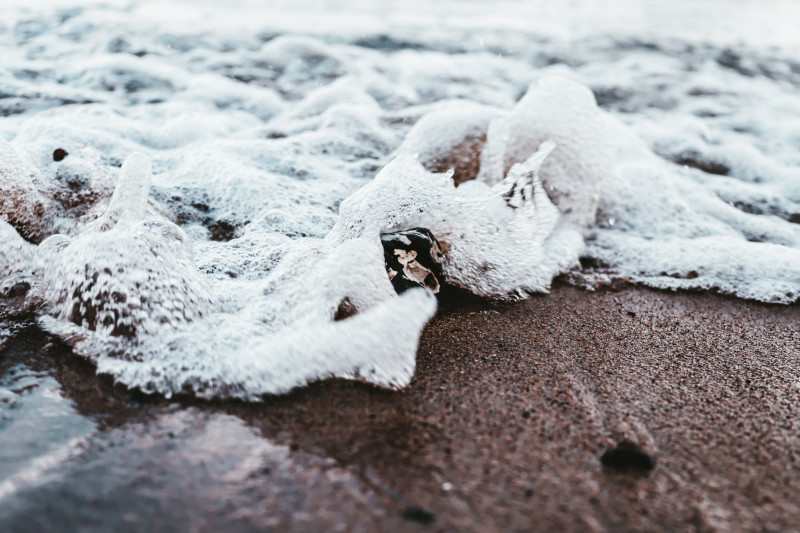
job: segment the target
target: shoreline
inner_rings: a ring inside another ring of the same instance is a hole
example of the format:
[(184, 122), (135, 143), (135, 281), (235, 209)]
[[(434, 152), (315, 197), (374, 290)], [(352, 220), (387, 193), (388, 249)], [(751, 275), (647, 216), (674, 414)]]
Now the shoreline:
[[(756, 303), (708, 294), (670, 293), (635, 287), (617, 291), (588, 292), (558, 283), (549, 294), (514, 303), (494, 304), (462, 297), (445, 301), (424, 331), (418, 348), (416, 376), (407, 390), (393, 392), (341, 380), (325, 381), (258, 404), (149, 397), (93, 375), (94, 368), (57, 345), (27, 347), (44, 354), (27, 359), (17, 342), (3, 366), (16, 359), (53, 375), (79, 412), (99, 425), (85, 453), (56, 467), (60, 481), (17, 491), (0, 514), (3, 530), (16, 531), (32, 522), (52, 531), (85, 526), (85, 507), (124, 530), (127, 518), (114, 510), (124, 503), (149, 515), (155, 528), (176, 529), (187, 511), (201, 530), (214, 523), (238, 532), (268, 527), (297, 530), (368, 529), (493, 530), (792, 530), (800, 520), (793, 487), (800, 486), (800, 307)], [(652, 472), (616, 471), (601, 466), (600, 455), (621, 442), (634, 442), (657, 461)], [(257, 446), (283, 451), (267, 468), (223, 436), (240, 431)], [(225, 506), (206, 508), (200, 505), (229, 474), (247, 467), (249, 475), (225, 482)], [(105, 494), (93, 466), (121, 470), (113, 494)], [(184, 463), (198, 441), (207, 447), (201, 473)], [(122, 468), (135, 450), (149, 467), (135, 473)], [(164, 497), (154, 510), (146, 505), (148, 490)], [(215, 463), (235, 465), (212, 475)], [(109, 448), (110, 435), (121, 442)]]

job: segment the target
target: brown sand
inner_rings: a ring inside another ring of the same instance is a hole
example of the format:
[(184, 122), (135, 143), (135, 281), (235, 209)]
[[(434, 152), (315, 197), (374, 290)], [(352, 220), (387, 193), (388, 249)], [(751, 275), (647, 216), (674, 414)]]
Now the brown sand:
[[(90, 467), (67, 471), (61, 489), (26, 496), (47, 499), (49, 508), (19, 502), (19, 512), (0, 523), (20, 527), (22, 515), (52, 516), (49, 523), (81, 527), (84, 517), (59, 515), (57, 498), (67, 498), (72, 507), (95, 505), (114, 513), (121, 506), (136, 514), (142, 490), (156, 491), (160, 504), (142, 515), (150, 526), (165, 529), (285, 530), (580, 531), (800, 531), (800, 307), (769, 306), (706, 294), (672, 294), (636, 288), (595, 294), (560, 285), (549, 294), (518, 303), (497, 305), (465, 300), (444, 304), (421, 338), (416, 377), (408, 390), (390, 393), (352, 382), (329, 381), (259, 404), (210, 403), (143, 398), (92, 375), (93, 369), (70, 355), (51, 357), (51, 370), (82, 413), (96, 417), (104, 430), (117, 439), (117, 446), (97, 453), (97, 470), (119, 469), (117, 496), (95, 495)], [(652, 472), (618, 472), (601, 466), (600, 454), (622, 441), (637, 443), (658, 462)], [(244, 449), (257, 446), (263, 435), (282, 450), (270, 464), (239, 479), (229, 472), (242, 471)], [(133, 449), (152, 458), (137, 467), (135, 481), (126, 481), (123, 464), (134, 460)], [(191, 473), (172, 456), (192, 443)], [(204, 472), (223, 459), (234, 463), (217, 478)], [(167, 419), (178, 439), (162, 446)], [(198, 439), (208, 444), (201, 467), (195, 447)], [(208, 504), (211, 487), (219, 489), (219, 505)], [(257, 437), (234, 437), (240, 424)], [(73, 493), (89, 492), (83, 501)]]

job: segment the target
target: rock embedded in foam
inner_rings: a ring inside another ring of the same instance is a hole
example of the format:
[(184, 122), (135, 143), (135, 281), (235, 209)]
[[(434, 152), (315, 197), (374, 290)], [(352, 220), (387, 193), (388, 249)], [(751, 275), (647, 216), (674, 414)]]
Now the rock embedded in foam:
[(525, 160), (546, 140), (555, 142), (556, 148), (543, 164), (540, 173), (545, 190), (566, 219), (585, 227), (594, 225), (599, 199), (599, 193), (604, 181), (613, 179), (615, 175), (615, 163), (604, 120), (590, 89), (580, 84), (558, 76), (546, 76), (532, 83), (523, 97), (506, 116), (496, 119), (489, 126), (486, 145), (482, 153), (480, 174), (477, 179), (492, 185), (502, 180), (514, 164)]
[(384, 256), (387, 272), (394, 288), (398, 294), (414, 287), (424, 287), (436, 294), (440, 289), (439, 279), (442, 275), (442, 265), (444, 258), (440, 245), (435, 236), (425, 228), (414, 228), (409, 230), (381, 234), (381, 240), (384, 250)]
[[(516, 298), (527, 292), (546, 291), (553, 277), (552, 269), (541, 266), (551, 259), (544, 257), (543, 244), (556, 226), (558, 211), (547, 196), (538, 177), (539, 167), (553, 148), (552, 143), (545, 143), (540, 150), (510, 170), (507, 177), (492, 187), (476, 180), (469, 181), (456, 188), (451, 173), (439, 174), (427, 172), (415, 157), (409, 154), (401, 154), (380, 171), (374, 180), (345, 200), (340, 207), (340, 218), (326, 239), (332, 247), (349, 239), (361, 237), (379, 239), (381, 233), (401, 231), (410, 228), (427, 228), (439, 242), (444, 256), (442, 268), (444, 281), (470, 291), (479, 296), (497, 298)], [(553, 255), (577, 253), (573, 250), (554, 250)]]
[(12, 285), (7, 292), (7, 297), (15, 297), (24, 296), (30, 290), (31, 286), (27, 281), (20, 281)]

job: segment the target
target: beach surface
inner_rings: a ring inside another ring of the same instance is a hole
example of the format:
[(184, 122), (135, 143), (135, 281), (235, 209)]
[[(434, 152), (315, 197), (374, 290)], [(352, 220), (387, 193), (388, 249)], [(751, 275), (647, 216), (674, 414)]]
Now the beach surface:
[[(11, 339), (0, 361), (4, 375), (28, 371), (40, 376), (34, 387), (15, 405), (37, 419), (38, 435), (62, 424), (89, 427), (82, 436), (38, 458), (0, 483), (0, 528), (4, 531), (233, 531), (453, 531), (563, 530), (590, 531), (798, 531), (800, 509), (795, 492), (800, 483), (800, 307), (761, 304), (708, 294), (659, 292), (641, 287), (591, 293), (558, 283), (550, 294), (511, 304), (492, 304), (461, 297), (446, 297), (421, 338), (416, 376), (408, 389), (394, 393), (353, 382), (328, 381), (256, 404), (147, 396), (94, 376), (94, 367), (71, 354), (65, 346), (29, 327)], [(603, 467), (599, 457), (622, 442), (635, 445), (656, 462), (653, 470)], [(28, 436), (1, 432), (5, 450)], [(49, 394), (36, 393), (48, 382)]]
[[(355, 0), (345, 6), (326, 0), (231, 0), (2, 1), (0, 16), (0, 532), (259, 531), (800, 531), (800, 92), (800, 6), (791, 0), (623, 0), (612, 2), (454, 1), (387, 3)], [(550, 293), (503, 305), (444, 290), (437, 306), (419, 290), (394, 299), (380, 235), (418, 228), (442, 238), (454, 268), (441, 281), (487, 296), (537, 292), (558, 275)], [(540, 177), (549, 197), (531, 211), (526, 195), (535, 182), (494, 190), (513, 162), (525, 162), (544, 140), (557, 142)], [(455, 167), (458, 190), (431, 174)], [(367, 379), (383, 388), (328, 377)]]

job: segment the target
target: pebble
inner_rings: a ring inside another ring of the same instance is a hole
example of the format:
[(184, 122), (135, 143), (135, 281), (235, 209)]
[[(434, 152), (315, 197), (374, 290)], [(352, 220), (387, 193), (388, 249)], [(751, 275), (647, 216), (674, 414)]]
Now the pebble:
[(402, 513), (402, 518), (408, 521), (415, 522), (424, 525), (432, 524), (435, 520), (435, 515), (432, 513), (416, 505), (413, 505), (406, 508)]
[(654, 469), (656, 464), (655, 459), (649, 454), (640, 449), (637, 445), (631, 443), (623, 442), (616, 446), (605, 451), (600, 458), (602, 465), (607, 468), (623, 471), (633, 470), (642, 471), (650, 471)]
[(61, 161), (69, 155), (67, 151), (62, 148), (57, 148), (53, 153), (53, 160), (57, 162)]

